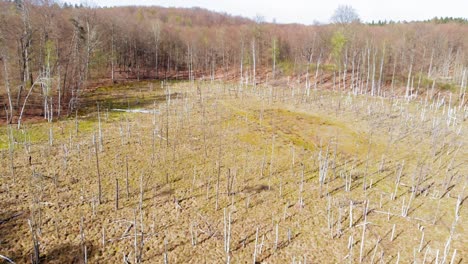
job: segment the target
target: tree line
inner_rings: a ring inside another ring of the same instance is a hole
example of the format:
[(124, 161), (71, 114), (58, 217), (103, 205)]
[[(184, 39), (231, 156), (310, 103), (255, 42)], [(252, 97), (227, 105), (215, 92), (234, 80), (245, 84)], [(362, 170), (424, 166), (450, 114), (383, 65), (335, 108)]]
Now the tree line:
[(309, 87), (312, 80), (324, 76), (343, 81), (343, 88), (352, 88), (354, 82), (358, 81), (373, 94), (380, 94), (381, 89), (397, 86), (417, 86), (426, 87), (451, 83), (463, 85), (468, 63), (468, 27), (456, 20), (439, 23), (426, 22), (408, 23), (383, 23), (378, 27), (354, 21), (310, 26), (295, 24), (267, 23), (260, 17), (253, 19), (213, 12), (200, 8), (116, 7), (108, 8), (77, 6), (46, 0), (26, 0), (4, 1), (0, 2), (0, 56), (2, 65), (0, 101), (4, 109), (2, 115), (7, 122), (17, 122), (23, 114), (41, 115), (49, 119), (73, 113), (79, 108), (83, 93), (98, 80), (108, 80), (113, 83), (130, 79), (218, 79), (235, 80), (242, 84), (254, 85), (289, 75)]

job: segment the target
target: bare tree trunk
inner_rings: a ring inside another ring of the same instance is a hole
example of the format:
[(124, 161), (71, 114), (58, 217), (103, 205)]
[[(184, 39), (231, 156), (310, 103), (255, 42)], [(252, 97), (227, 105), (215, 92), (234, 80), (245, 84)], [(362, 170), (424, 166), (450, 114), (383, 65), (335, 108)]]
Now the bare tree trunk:
[(255, 39), (253, 39), (252, 42), (252, 50), (253, 66), (253, 77), (252, 81), (255, 88), (256, 85), (256, 63), (255, 46)]
[(111, 76), (112, 84), (114, 84), (114, 26), (112, 23), (112, 27), (111, 32), (112, 30), (111, 37)]
[(413, 62), (413, 58), (414, 58), (412, 55), (411, 60), (408, 76), (407, 81), (407, 83), (405, 95), (405, 99), (409, 99), (410, 88), (412, 72)]
[[(158, 76), (158, 56), (159, 46), (160, 28), (159, 23), (155, 23), (152, 28), (153, 30), (154, 39), (155, 43), (155, 77), (157, 80)], [(190, 75), (189, 76), (190, 78)]]
[(367, 85), (369, 85), (370, 73), (370, 48), (367, 48), (367, 71), (366, 88), (365, 90), (366, 94), (367, 94), (369, 86)]
[(371, 96), (375, 96), (375, 79), (376, 63), (376, 55), (377, 51), (375, 51), (373, 52), (372, 67), (372, 72), (371, 89)]
[(394, 56), (394, 62), (392, 76), (391, 85), (392, 97), (394, 94), (394, 85), (395, 77), (397, 62), (397, 56)]
[(98, 151), (99, 152), (95, 136), (95, 134), (93, 134), (93, 139), (94, 149), (95, 153), (96, 165), (98, 180), (98, 203), (101, 204), (102, 202), (102, 194), (101, 179), (99, 163)]
[(243, 41), (241, 41), (241, 49), (240, 66), (240, 83), (242, 86), (243, 82), (243, 62), (244, 52), (244, 48)]
[[(23, 32), (20, 41), (21, 51), (20, 49), (21, 57), (21, 70), (22, 84), (20, 88), (19, 92), (17, 96), (17, 107), (19, 107), (21, 98), (22, 91), (26, 86), (29, 79), (32, 73), (30, 73), (29, 62), (30, 58), (29, 57), (29, 49), (31, 45), (31, 36), (32, 38), (31, 27), (29, 21), (29, 13), (27, 8), (24, 2), (21, 2), (21, 15), (23, 26)], [(32, 83), (32, 77), (31, 80), (31, 86), (33, 86)]]
[(276, 39), (273, 39), (273, 65), (272, 74), (272, 78), (275, 79), (276, 65)]
[(39, 82), (39, 75), (38, 77), (34, 83), (32, 84), (24, 101), (20, 113), (18, 120), (18, 129), (20, 129), (21, 123), (22, 118), (27, 101), (29, 97), (30, 96), (34, 86)]
[(428, 71), (428, 74), (427, 74), (429, 78), (431, 77), (432, 73), (433, 60), (434, 56), (434, 50), (433, 48), (431, 55), (430, 63)]
[(187, 61), (188, 77), (190, 83), (192, 81), (191, 70), (190, 55), (191, 57), (190, 52), (190, 46), (191, 45), (187, 44)]
[(312, 50), (309, 55), (307, 63), (306, 76), (306, 94), (308, 98), (310, 94), (310, 79), (309, 75), (310, 65), (312, 61), (313, 54), (313, 50)]
[[(6, 115), (7, 123), (11, 124), (13, 116), (13, 108), (11, 96), (10, 86), (8, 68), (8, 56), (6, 52), (6, 47), (4, 47), (1, 52), (3, 52), (0, 54), (3, 61), (4, 70), (5, 86), (6, 91), (8, 99), (8, 106), (9, 110)], [(0, 36), (0, 41), (2, 38), (2, 36)]]
[(317, 89), (317, 82), (318, 76), (321, 60), (322, 53), (321, 53), (318, 58), (317, 62), (317, 66), (315, 76), (314, 90), (316, 91)]
[(383, 69), (385, 54), (385, 46), (384, 46), (381, 60), (379, 76), (378, 86), (378, 90), (377, 92), (378, 96), (381, 96), (382, 80), (383, 73)]

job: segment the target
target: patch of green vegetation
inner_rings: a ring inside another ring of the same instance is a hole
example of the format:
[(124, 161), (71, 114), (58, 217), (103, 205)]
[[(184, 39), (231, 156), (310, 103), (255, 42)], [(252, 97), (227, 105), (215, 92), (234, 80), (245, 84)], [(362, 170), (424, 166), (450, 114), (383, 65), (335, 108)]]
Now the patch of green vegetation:
[(338, 70), (338, 69), (337, 65), (333, 64), (324, 64), (320, 65), (320, 67), (323, 71), (330, 72), (334, 72)]
[[(304, 64), (298, 64), (294, 65), (294, 63), (289, 61), (282, 61), (278, 63), (278, 67), (284, 75), (292, 75), (298, 73), (302, 73), (308, 69), (311, 74), (314, 74), (314, 72), (317, 68), (317, 64), (316, 63)], [(336, 64), (331, 63), (329, 64), (321, 64), (318, 66), (320, 70), (327, 72), (333, 72), (338, 70), (338, 68)]]
[(340, 64), (341, 60), (342, 51), (347, 41), (346, 37), (345, 36), (341, 30), (337, 30), (333, 35), (331, 39), (332, 51), (332, 56), (338, 65)]
[[(11, 130), (13, 137), (14, 142), (21, 142), (19, 143), (26, 142), (37, 143), (46, 141), (48, 138), (48, 128), (46, 128), (46, 123), (44, 124), (34, 124), (27, 126), (23, 126), (20, 130), (16, 129), (16, 127), (12, 127)], [(10, 132), (8, 127), (0, 127), (1, 134), (0, 139), (0, 149), (9, 149), (9, 134)]]
[(338, 69), (337, 65), (333, 64), (321, 64), (317, 66), (317, 64), (316, 63), (313, 63), (309, 64), (309, 72), (314, 75), (317, 68), (318, 66), (320, 70), (328, 72), (333, 72), (338, 70)]
[(334, 125), (331, 121), (322, 117), (315, 115), (304, 113), (296, 112), (284, 109), (274, 109), (275, 114), (282, 115), (282, 116), (295, 117), (306, 118), (309, 122), (322, 125)]
[[(97, 120), (90, 119), (86, 119), (84, 120), (78, 120), (78, 129), (79, 133), (84, 132), (91, 132), (95, 130), (96, 130), (97, 124)], [(75, 129), (75, 125), (74, 128), (72, 129)]]
[(136, 107), (138, 106), (129, 103), (125, 98), (117, 99), (109, 98), (107, 98), (100, 102), (100, 104), (102, 108), (115, 109), (115, 108), (120, 109), (131, 109)]
[(429, 77), (425, 75), (421, 76), (420, 75), (416, 76), (416, 78), (418, 81), (420, 77), (421, 79), (420, 87), (427, 88), (431, 88), (433, 84), (433, 79), (429, 78), (427, 78)]
[[(148, 80), (150, 81), (131, 82), (99, 87), (87, 93), (83, 99), (83, 103), (80, 114), (85, 114), (97, 111), (97, 102), (99, 102), (102, 111), (115, 108), (122, 109), (153, 108), (153, 103), (165, 101), (166, 99), (165, 91), (161, 90), (161, 81), (157, 80)], [(171, 87), (175, 82), (174, 81), (166, 82)], [(171, 88), (171, 93), (175, 93), (172, 90)]]
[(288, 141), (292, 143), (293, 145), (301, 147), (304, 149), (309, 150), (313, 150), (317, 148), (317, 146), (311, 141), (305, 140), (301, 137), (296, 135), (288, 134), (290, 135), (282, 133), (284, 134), (282, 136), (286, 138), (287, 140)]
[(280, 61), (277, 66), (284, 75), (292, 75), (294, 72), (294, 66), (293, 62), (289, 61)]
[[(285, 138), (296, 145), (311, 150), (316, 149), (319, 144), (325, 145), (337, 141), (339, 150), (345, 153), (357, 153), (365, 155), (369, 147), (368, 134), (363, 132), (359, 132), (353, 128), (349, 127), (345, 122), (335, 119), (330, 116), (321, 116), (307, 113), (285, 110), (287, 109), (276, 109), (269, 112), (270, 114), (274, 114), (276, 120), (277, 118), (281, 124), (278, 129)], [(373, 139), (371, 149), (377, 153), (383, 153), (385, 145), (378, 141)], [(296, 129), (295, 125), (300, 125)]]
[[(134, 80), (136, 81), (131, 81), (113, 84), (114, 85), (107, 85), (98, 87), (95, 91), (96, 92), (107, 92), (115, 90), (125, 90), (127, 89), (134, 88), (149, 87), (151, 83), (152, 84), (154, 89), (158, 89), (161, 88), (161, 80), (148, 80), (140, 81)], [(174, 80), (170, 80), (166, 81), (163, 82), (170, 84), (175, 84), (180, 82), (182, 81)]]
[(455, 84), (447, 82), (448, 83), (441, 82), (437, 82), (437, 87), (442, 90), (454, 92), (456, 92), (458, 87)]
[(8, 137), (6, 136), (7, 135), (3, 136), (4, 134), (2, 130), (2, 136), (0, 138), (0, 150), (8, 149), (9, 146), (8, 141)]
[[(39, 144), (48, 142), (49, 138), (50, 128), (52, 125), (53, 141), (63, 140), (69, 137), (70, 133), (75, 134), (76, 127), (75, 118), (71, 117), (64, 120), (56, 121), (51, 124), (46, 122), (30, 124), (25, 124), (18, 130), (15, 125), (12, 127), (13, 141), (20, 144), (27, 142), (33, 144)], [(93, 116), (94, 117), (78, 118), (78, 133), (80, 134), (84, 133), (86, 134), (97, 130), (97, 117)], [(0, 150), (4, 150), (9, 148), (9, 128), (5, 126), (0, 126)], [(121, 115), (127, 113), (115, 113), (109, 112), (108, 120), (111, 122), (117, 120)], [(105, 119), (102, 114), (101, 119), (104, 125)], [(15, 144), (16, 149), (19, 144)]]
[(416, 75), (415, 78), (415, 82), (417, 81), (419, 82), (419, 78), (421, 78), (421, 80), (420, 84), (419, 84), (420, 88), (424, 88), (431, 89), (435, 81), (435, 88), (440, 90), (447, 91), (456, 92), (459, 87), (459, 86), (452, 82), (448, 81), (440, 80), (431, 78), (426, 75)]

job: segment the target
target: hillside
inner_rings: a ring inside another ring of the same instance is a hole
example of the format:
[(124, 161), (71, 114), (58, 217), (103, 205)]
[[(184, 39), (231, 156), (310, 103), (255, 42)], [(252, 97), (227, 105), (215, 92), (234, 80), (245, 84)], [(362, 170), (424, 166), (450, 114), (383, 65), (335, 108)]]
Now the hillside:
[[(156, 79), (220, 79), (251, 84), (271, 82), (283, 82), (292, 78), (300, 85), (309, 87), (324, 84), (336, 86), (341, 82), (344, 89), (354, 90), (359, 86), (360, 93), (368, 93), (385, 97), (404, 94), (408, 96), (420, 95), (431, 89), (445, 93), (464, 94), (466, 84), (468, 59), (467, 50), (468, 25), (459, 19), (436, 19), (424, 22), (413, 22), (365, 24), (357, 23), (308, 26), (296, 24), (283, 25), (222, 14), (199, 8), (183, 9), (155, 7), (124, 7), (102, 8), (73, 7), (52, 2), (2, 1), (0, 15), (0, 35), (2, 67), (0, 100), (7, 108), (7, 114), (2, 110), (2, 121), (17, 122), (22, 111), (25, 116), (59, 116), (68, 115), (81, 107), (81, 98), (88, 88), (92, 88), (101, 83), (123, 82), (127, 80)], [(466, 100), (462, 97), (455, 100)]]
[(0, 252), (18, 263), (84, 263), (118, 262), (123, 260), (132, 263), (177, 263), (224, 262), (283, 263), (287, 262), (318, 263), (376, 262), (461, 263), (467, 258), (466, 175), (466, 113), (438, 101), (430, 103), (409, 102), (403, 99), (385, 100), (369, 96), (317, 90), (306, 96), (303, 88), (241, 87), (217, 82), (167, 83), (161, 88), (158, 83), (142, 82), (113, 87), (103, 87), (89, 93), (89, 100), (101, 103), (92, 112), (59, 122), (24, 125), (20, 131), (11, 126), (1, 128), (0, 139), (2, 174), (0, 178)]
[(271, 24), (258, 17), (251, 19), (194, 8), (132, 7), (87, 7), (50, 1), (0, 1), (0, 263), (255, 263), (407, 263), (462, 264), (468, 259), (467, 191), (468, 175), (468, 109), (466, 91), (468, 84), (468, 24), (464, 18), (436, 18), (426, 21), (401, 22), (383, 21), (364, 23), (349, 5), (338, 7), (350, 13), (335, 12), (329, 25)]

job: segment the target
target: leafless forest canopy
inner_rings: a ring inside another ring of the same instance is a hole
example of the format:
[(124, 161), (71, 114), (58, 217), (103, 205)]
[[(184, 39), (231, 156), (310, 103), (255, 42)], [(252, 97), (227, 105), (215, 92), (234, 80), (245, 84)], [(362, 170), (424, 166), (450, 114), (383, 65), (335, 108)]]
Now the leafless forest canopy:
[[(17, 120), (25, 103), (25, 112), (43, 115), (52, 110), (55, 116), (69, 114), (79, 106), (82, 94), (94, 83), (105, 80), (119, 81), (130, 79), (188, 79), (211, 78), (231, 80), (242, 79), (249, 83), (262, 83), (286, 76), (295, 78), (306, 85), (313, 79), (320, 79), (324, 82), (341, 78), (346, 84), (344, 88), (353, 88), (358, 81), (365, 81), (365, 92), (391, 95), (389, 88), (412, 86), (408, 89), (421, 89), (420, 93), (432, 87), (449, 90), (462, 84), (468, 62), (467, 48), (468, 28), (465, 20), (436, 19), (424, 22), (362, 24), (358, 23), (309, 26), (294, 24), (286, 25), (267, 23), (260, 16), (254, 20), (217, 13), (198, 8), (186, 9), (147, 7), (88, 8), (82, 6), (60, 5), (50, 1), (0, 1), (0, 37), (3, 87), (0, 100), (8, 112), (2, 111), (3, 116), (11, 121)], [(27, 102), (28, 92), (35, 82), (42, 88), (32, 90)]]

